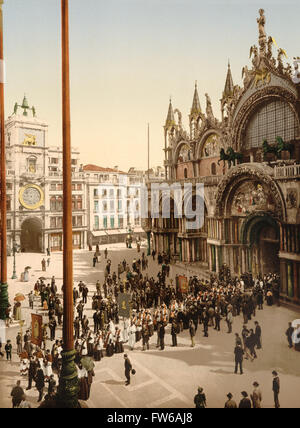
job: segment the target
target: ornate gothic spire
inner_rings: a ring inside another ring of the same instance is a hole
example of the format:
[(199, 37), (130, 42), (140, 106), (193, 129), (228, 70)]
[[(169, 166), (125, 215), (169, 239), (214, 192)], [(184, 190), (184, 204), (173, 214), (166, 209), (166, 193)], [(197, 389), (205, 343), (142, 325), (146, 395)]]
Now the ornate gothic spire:
[(177, 125), (176, 124), (174, 114), (172, 103), (172, 101), (170, 98), (169, 108), (167, 117), (165, 125), (165, 128), (170, 128)]
[(230, 62), (228, 62), (228, 69), (225, 86), (223, 94), (223, 98), (231, 97), (233, 95), (234, 89), (234, 85), (231, 71)]
[(197, 85), (197, 81), (195, 84), (195, 89), (194, 93), (193, 102), (191, 110), (191, 112), (190, 116), (193, 117), (197, 117), (202, 113), (199, 98)]

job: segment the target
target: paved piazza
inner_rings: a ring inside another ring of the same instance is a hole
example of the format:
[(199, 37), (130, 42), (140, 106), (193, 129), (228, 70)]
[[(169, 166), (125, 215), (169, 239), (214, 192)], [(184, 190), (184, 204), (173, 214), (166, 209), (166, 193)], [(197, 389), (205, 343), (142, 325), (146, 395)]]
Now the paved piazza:
[[(187, 330), (178, 336), (178, 348), (172, 348), (170, 331), (168, 326), (165, 340), (166, 348), (162, 351), (156, 349), (156, 333), (152, 338), (149, 351), (142, 352), (141, 341), (134, 351), (128, 353), (136, 373), (129, 387), (124, 387), (124, 363), (122, 354), (116, 354), (110, 358), (106, 357), (96, 364), (94, 381), (90, 399), (87, 403), (89, 407), (115, 408), (177, 408), (194, 407), (193, 398), (199, 385), (203, 387), (207, 396), (208, 407), (223, 407), (229, 391), (238, 402), (244, 389), (251, 394), (253, 381), (259, 381), (263, 396), (263, 408), (273, 407), (272, 382), (272, 370), (278, 370), (281, 381), (281, 407), (300, 407), (299, 353), (288, 349), (285, 334), (288, 322), (300, 317), (296, 310), (283, 307), (265, 307), (263, 311), (257, 311), (257, 319), (261, 324), (263, 332), (263, 349), (258, 352), (258, 359), (253, 362), (245, 361), (244, 375), (233, 375), (234, 367), (234, 334), (228, 336), (226, 322), (222, 321), (220, 334), (210, 327), (209, 338), (203, 338), (202, 325), (197, 331), (195, 348), (190, 348), (190, 340)], [(15, 324), (7, 330), (7, 336), (13, 343), (13, 362), (7, 363), (4, 358), (0, 360), (0, 407), (11, 407), (10, 392), (12, 387), (20, 377), (19, 362), (16, 352), (15, 340), (19, 327)], [(75, 285), (81, 279), (88, 285), (91, 297), (94, 292), (96, 280), (103, 280), (104, 259), (96, 268), (92, 268), (92, 253), (85, 251), (75, 251), (74, 256)], [(30, 254), (17, 254), (17, 270), (18, 274), (27, 265), (32, 266), (30, 283), (26, 284), (15, 281), (9, 282), (10, 300), (12, 301), (16, 292), (27, 294), (33, 287), (35, 280), (42, 275), (41, 266), (42, 255)], [(135, 249), (125, 250), (123, 243), (109, 246), (109, 256), (113, 263), (113, 271), (117, 270), (117, 263), (125, 257), (129, 263), (137, 254)], [(47, 279), (55, 275), (60, 289), (62, 276), (62, 253), (52, 253), (50, 266), (46, 274)], [(28, 399), (33, 407), (37, 407), (38, 392), (33, 388), (27, 395)], [(242, 331), (242, 316), (234, 320), (233, 333)], [(23, 316), (28, 323), (30, 316), (27, 300), (22, 304)], [(157, 264), (149, 259), (149, 275), (156, 275), (158, 271)], [(9, 278), (12, 274), (12, 258), (9, 258)], [(92, 324), (93, 311), (88, 309), (87, 313)], [(27, 388), (27, 377), (22, 379), (22, 386)], [(57, 329), (58, 337), (61, 337), (61, 329)], [(35, 308), (40, 308), (37, 300)], [(52, 346), (49, 340), (48, 349)], [(91, 300), (87, 306), (91, 308)]]

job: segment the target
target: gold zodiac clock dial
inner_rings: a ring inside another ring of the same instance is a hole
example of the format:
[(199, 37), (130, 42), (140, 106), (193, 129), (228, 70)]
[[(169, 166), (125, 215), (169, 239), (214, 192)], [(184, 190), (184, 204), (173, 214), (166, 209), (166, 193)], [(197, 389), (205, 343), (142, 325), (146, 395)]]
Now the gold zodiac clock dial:
[(32, 184), (30, 184), (25, 186), (20, 189), (19, 198), (20, 202), (24, 208), (25, 208), (29, 210), (35, 210), (39, 208), (44, 202), (44, 194), (42, 190), (39, 186)]

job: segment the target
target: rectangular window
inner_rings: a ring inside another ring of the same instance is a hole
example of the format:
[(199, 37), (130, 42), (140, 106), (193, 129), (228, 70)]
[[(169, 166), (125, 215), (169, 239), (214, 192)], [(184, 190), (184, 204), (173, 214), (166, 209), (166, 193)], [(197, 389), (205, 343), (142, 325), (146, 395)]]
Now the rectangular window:
[(104, 189), (102, 191), (102, 196), (103, 198), (107, 197), (107, 191), (108, 190)]
[(98, 189), (94, 189), (94, 197), (98, 197)]
[(111, 217), (110, 220), (110, 226), (113, 230), (115, 226), (115, 221), (114, 217)]
[(50, 220), (50, 228), (56, 228), (56, 218), (55, 217), (51, 217)]
[(118, 226), (119, 228), (123, 228), (124, 222), (123, 216), (119, 216), (118, 219)]
[(114, 212), (115, 208), (115, 206), (114, 201), (110, 201), (110, 212)]
[(62, 191), (63, 189), (62, 183), (58, 183), (57, 186), (57, 191)]
[(56, 191), (56, 184), (51, 184), (50, 189), (52, 191)]
[(94, 218), (94, 230), (99, 230), (99, 218), (100, 217), (96, 216)]
[(77, 219), (77, 225), (78, 227), (82, 227), (83, 222), (82, 221), (82, 216), (78, 216)]
[(122, 211), (122, 200), (118, 200), (118, 211)]
[(82, 185), (83, 184), (79, 183), (77, 185), (77, 191), (82, 191)]
[(102, 208), (103, 212), (107, 212), (107, 203), (108, 202), (104, 201), (102, 203)]
[(94, 201), (94, 212), (98, 212), (99, 210), (99, 202), (98, 201)]
[(110, 189), (109, 194), (110, 198), (114, 198), (114, 189)]
[(79, 196), (77, 198), (77, 208), (78, 210), (82, 210), (83, 206), (82, 202), (82, 198), (83, 197)]
[(58, 228), (62, 228), (63, 226), (63, 218), (61, 217), (57, 217), (57, 226)]
[(105, 215), (103, 218), (103, 228), (106, 229), (107, 229), (107, 218)]
[(7, 229), (10, 230), (11, 228), (11, 219), (7, 219)]
[(76, 247), (80, 247), (81, 243), (81, 237), (80, 233), (74, 233), (73, 236), (73, 246)]
[(7, 190), (12, 190), (13, 186), (12, 183), (7, 183)]
[(72, 226), (75, 227), (76, 227), (76, 218), (74, 215), (72, 218)]

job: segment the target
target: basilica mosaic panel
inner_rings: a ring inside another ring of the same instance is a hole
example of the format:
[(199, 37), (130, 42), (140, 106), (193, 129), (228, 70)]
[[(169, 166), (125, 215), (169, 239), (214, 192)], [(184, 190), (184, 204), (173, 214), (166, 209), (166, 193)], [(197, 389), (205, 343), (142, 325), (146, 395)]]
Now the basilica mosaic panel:
[(231, 214), (235, 216), (239, 216), (248, 215), (256, 211), (271, 211), (275, 209), (275, 203), (270, 190), (264, 185), (258, 182), (247, 182), (240, 185), (236, 191), (233, 200), (231, 210)]

